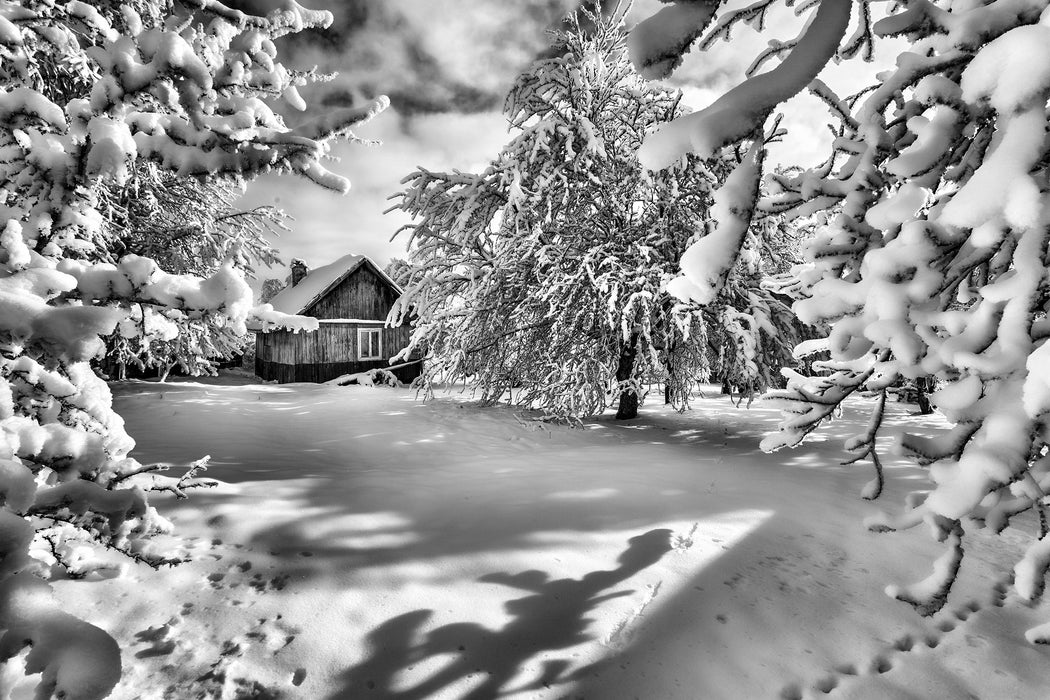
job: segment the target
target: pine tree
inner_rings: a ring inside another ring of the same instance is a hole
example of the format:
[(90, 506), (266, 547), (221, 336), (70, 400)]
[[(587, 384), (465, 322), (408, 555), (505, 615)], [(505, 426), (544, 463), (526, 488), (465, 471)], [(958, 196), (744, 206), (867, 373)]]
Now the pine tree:
[[(213, 0), (68, 2), (28, 0), (0, 5), (0, 309), (0, 661), (7, 662), (29, 644), (26, 672), (41, 673), (38, 697), (99, 698), (108, 694), (120, 676), (120, 652), (107, 633), (64, 612), (44, 578), (69, 563), (70, 546), (89, 541), (155, 567), (177, 562), (175, 554), (151, 545), (150, 536), (171, 527), (149, 504), (148, 492), (162, 490), (184, 497), (207, 460), (194, 463), (180, 479), (159, 474), (161, 465), (143, 465), (127, 456), (134, 445), (112, 407), (110, 391), (88, 364), (104, 349), (102, 339), (135, 320), (133, 309), (149, 309), (152, 321), (219, 317), (238, 334), (253, 313), (250, 292), (233, 248), (218, 267), (204, 260), (207, 269), (169, 270), (143, 254), (120, 254), (121, 247), (160, 242), (141, 226), (163, 216), (162, 206), (137, 214), (123, 195), (146, 175), (171, 187), (227, 188), (222, 178), (249, 179), (264, 171), (295, 172), (332, 189), (345, 190), (347, 183), (320, 165), (333, 139), (349, 136), (352, 127), (384, 107), (384, 100), (363, 109), (337, 110), (291, 130), (267, 103), (279, 98), (303, 108), (296, 87), (312, 80), (312, 74), (289, 70), (276, 61), (274, 38), (303, 29), (328, 25), (332, 15), (304, 9), (293, 2), (265, 17), (249, 16)], [(311, 325), (263, 308), (257, 311), (264, 323)], [(217, 251), (225, 245), (222, 228), (204, 231)], [(42, 560), (29, 555), (34, 541), (47, 538)]]
[[(794, 306), (801, 319), (828, 329), (826, 337), (804, 343), (795, 353), (827, 352), (830, 359), (814, 363), (817, 376), (790, 374), (789, 389), (772, 395), (786, 415), (780, 432), (766, 439), (765, 450), (796, 445), (857, 391), (874, 391), (878, 397), (869, 428), (846, 445), (860, 459), (870, 456), (877, 472), (863, 496), (876, 499), (883, 487), (876, 445), (888, 387), (901, 378), (940, 383), (930, 400), (955, 426), (935, 438), (904, 437), (901, 448), (928, 469), (932, 490), (911, 494), (902, 512), (869, 520), (875, 531), (899, 530), (926, 523), (947, 549), (928, 579), (912, 586), (890, 586), (889, 593), (930, 615), (944, 605), (962, 559), (966, 528), (1000, 532), (1021, 513), (1036, 513), (1041, 524), (1035, 541), (1011, 572), (1018, 595), (1028, 601), (1041, 595), (1050, 558), (1050, 545), (1045, 508), (1050, 481), (1047, 416), (1050, 411), (1050, 353), (1046, 316), (1049, 298), (1047, 100), (1050, 95), (1050, 16), (1046, 3), (909, 3), (874, 22), (867, 1), (822, 0), (796, 41), (778, 43), (763, 57), (784, 56), (780, 64), (766, 74), (754, 74), (700, 113), (686, 117), (649, 139), (642, 149), (650, 167), (663, 167), (690, 150), (706, 156), (727, 144), (751, 141), (777, 104), (805, 87), (826, 101), (837, 121), (834, 154), (818, 168), (772, 174), (772, 194), (760, 203), (736, 182), (722, 188), (733, 205), (719, 222), (728, 232), (759, 208), (794, 216), (826, 211), (807, 246), (807, 263), (796, 274), (795, 287), (804, 298)], [(637, 65), (651, 76), (667, 74), (694, 40), (705, 47), (746, 19), (760, 28), (773, 1), (719, 14), (718, 3), (675, 3), (636, 29), (632, 46)], [(828, 59), (870, 55), (872, 42), (896, 35), (911, 43), (877, 84), (840, 98), (816, 77)], [(723, 267), (683, 264), (690, 285), (703, 289)], [(727, 235), (718, 256), (733, 260), (736, 238)], [(1050, 626), (1029, 631), (1032, 641), (1050, 640)], [(756, 183), (760, 172), (754, 168), (745, 181)], [(847, 32), (854, 6), (854, 31)]]

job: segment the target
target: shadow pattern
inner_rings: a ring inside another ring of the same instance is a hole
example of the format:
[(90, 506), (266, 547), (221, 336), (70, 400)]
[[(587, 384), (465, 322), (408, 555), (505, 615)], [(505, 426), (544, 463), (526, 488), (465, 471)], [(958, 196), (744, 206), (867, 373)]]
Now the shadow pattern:
[[(385, 621), (367, 636), (372, 650), (369, 657), (340, 675), (340, 688), (327, 700), (348, 700), (367, 696), (406, 700), (430, 698), (464, 679), (481, 678), (463, 698), (477, 700), (544, 688), (574, 680), (567, 673), (571, 662), (567, 659), (546, 660), (537, 676), (522, 686), (505, 688), (529, 660), (543, 652), (563, 650), (593, 639), (586, 631), (592, 620), (586, 615), (607, 600), (631, 594), (632, 590), (611, 590), (661, 559), (671, 548), (670, 529), (655, 529), (630, 539), (614, 569), (593, 571), (578, 579), (550, 579), (547, 573), (535, 569), (515, 574), (496, 572), (481, 577), (479, 581), (507, 586), (529, 594), (507, 602), (504, 609), (514, 618), (499, 631), (474, 623), (451, 623), (424, 631), (433, 610), (415, 610)], [(447, 654), (453, 658), (448, 664), (408, 688), (398, 688), (398, 675), (427, 660)]]

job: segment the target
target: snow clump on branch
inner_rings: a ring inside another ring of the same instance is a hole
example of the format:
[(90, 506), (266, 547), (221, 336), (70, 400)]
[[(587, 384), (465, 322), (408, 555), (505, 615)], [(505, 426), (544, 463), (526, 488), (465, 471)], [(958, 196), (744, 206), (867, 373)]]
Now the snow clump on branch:
[[(1050, 11), (1045, 0), (928, 3), (923, 0), (903, 3), (876, 21), (866, 1), (824, 0), (798, 7), (810, 13), (808, 26), (794, 41), (775, 41), (751, 69), (773, 56), (787, 55), (771, 72), (751, 76), (708, 108), (651, 136), (644, 147), (649, 167), (665, 167), (690, 150), (705, 156), (756, 135), (775, 106), (806, 87), (828, 104), (836, 121), (834, 152), (821, 166), (770, 174), (757, 209), (790, 217), (823, 216), (807, 246), (807, 263), (795, 269), (793, 284), (801, 298), (793, 307), (803, 321), (829, 329), (825, 339), (798, 347), (797, 355), (826, 350), (831, 359), (814, 363), (816, 377), (788, 371), (788, 390), (773, 392), (770, 401), (785, 412), (780, 431), (762, 442), (767, 451), (797, 445), (856, 391), (876, 392), (878, 399), (868, 430), (846, 443), (857, 460), (870, 456), (877, 472), (863, 495), (878, 498), (883, 478), (876, 448), (887, 389), (901, 379), (933, 380), (940, 386), (930, 399), (954, 427), (931, 439), (905, 435), (898, 448), (927, 468), (932, 490), (911, 495), (903, 511), (869, 519), (873, 531), (899, 530), (925, 523), (947, 548), (930, 577), (915, 586), (889, 586), (888, 593), (931, 615), (945, 603), (962, 559), (967, 529), (1001, 531), (1023, 512), (1038, 515), (1034, 543), (1012, 571), (1016, 592), (1028, 601), (1041, 595), (1050, 560), (1047, 498), (1050, 491), (1050, 332), (1046, 312), (1050, 310), (1047, 103), (1050, 92)], [(660, 15), (635, 31), (638, 70), (671, 69), (693, 35), (702, 48), (727, 35), (734, 24), (747, 20), (764, 30), (765, 15), (779, 0), (761, 0), (741, 10), (693, 14), (700, 30), (657, 31)], [(816, 77), (828, 59), (870, 58), (873, 42), (899, 36), (911, 42), (877, 84), (840, 98)], [(774, 91), (762, 88), (779, 71), (785, 78)], [(1036, 629), (1028, 639), (1043, 642), (1049, 634)], [(717, 7), (719, 2), (674, 5)], [(847, 37), (851, 8), (854, 32)], [(733, 222), (720, 216), (719, 227)]]

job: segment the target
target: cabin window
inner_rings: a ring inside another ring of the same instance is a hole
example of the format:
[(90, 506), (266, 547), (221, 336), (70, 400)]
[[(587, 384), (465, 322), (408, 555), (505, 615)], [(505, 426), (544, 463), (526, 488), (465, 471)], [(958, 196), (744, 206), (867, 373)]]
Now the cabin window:
[(358, 360), (373, 360), (382, 359), (381, 337), (381, 329), (376, 328), (372, 329), (360, 328), (358, 331)]

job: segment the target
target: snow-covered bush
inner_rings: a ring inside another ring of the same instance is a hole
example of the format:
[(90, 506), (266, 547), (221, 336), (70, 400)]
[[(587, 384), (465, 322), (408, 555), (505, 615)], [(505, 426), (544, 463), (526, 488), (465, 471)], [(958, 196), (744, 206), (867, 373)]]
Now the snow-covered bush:
[(394, 315), (416, 314), (411, 349), (426, 348), (428, 375), (474, 384), (485, 401), (510, 400), (560, 418), (597, 414), (618, 397), (618, 417), (633, 418), (648, 379), (656, 376), (670, 384), (669, 398), (683, 404), (693, 381), (709, 372), (707, 323), (699, 306), (677, 302), (664, 288), (677, 271), (679, 258), (702, 224), (714, 175), (700, 159), (690, 159), (675, 169), (647, 177), (635, 156), (646, 130), (681, 113), (678, 93), (647, 85), (630, 70), (620, 18), (596, 18), (589, 33), (574, 24), (556, 39), (559, 56), (537, 62), (517, 79), (504, 106), (515, 134), (495, 161), (481, 174), (417, 172), (409, 176), (398, 207), (417, 219), (408, 228), (410, 259), (402, 271), (406, 290)]
[[(851, 394), (863, 389), (880, 395), (869, 429), (846, 444), (859, 458), (871, 455), (878, 473), (863, 495), (875, 499), (883, 488), (876, 447), (887, 388), (899, 379), (936, 379), (940, 387), (930, 399), (955, 426), (934, 439), (905, 436), (898, 447), (927, 467), (932, 489), (912, 495), (901, 513), (871, 519), (873, 530), (897, 530), (925, 523), (948, 550), (928, 579), (913, 586), (890, 586), (888, 592), (928, 615), (943, 606), (962, 560), (965, 531), (981, 527), (998, 533), (1023, 512), (1038, 514), (1039, 537), (1013, 570), (1015, 590), (1025, 600), (1040, 596), (1050, 558), (1045, 509), (1050, 480), (1049, 429), (1050, 377), (1048, 246), (1047, 100), (1050, 95), (1050, 14), (1045, 0), (906, 2), (875, 22), (866, 1), (824, 0), (798, 6), (810, 19), (796, 40), (772, 43), (764, 58), (783, 57), (775, 69), (751, 76), (702, 111), (678, 120), (645, 141), (642, 159), (652, 167), (665, 167), (689, 151), (706, 157), (735, 142), (756, 153), (758, 132), (776, 105), (807, 87), (827, 102), (837, 122), (833, 156), (818, 168), (771, 176), (771, 195), (758, 204), (753, 196), (759, 168), (744, 163), (716, 196), (727, 203), (719, 213), (721, 236), (699, 255), (685, 254), (681, 287), (687, 294), (708, 295), (737, 253), (741, 229), (757, 208), (793, 216), (827, 212), (807, 247), (807, 263), (796, 271), (797, 288), (804, 297), (794, 307), (802, 320), (829, 328), (825, 338), (801, 344), (795, 353), (829, 352), (830, 360), (815, 363), (822, 373), (812, 377), (789, 372), (789, 389), (772, 395), (785, 414), (780, 432), (765, 439), (765, 450), (797, 445)], [(705, 46), (744, 20), (762, 28), (765, 13), (779, 3), (767, 0), (738, 11), (719, 11), (719, 3), (674, 3), (640, 26), (633, 35), (632, 50), (638, 67), (649, 76), (665, 75), (694, 40)], [(870, 54), (871, 44), (885, 37), (905, 37), (911, 44), (875, 85), (842, 98), (816, 77), (829, 60)], [(1028, 638), (1044, 641), (1050, 633), (1034, 629)]]
[[(88, 364), (103, 350), (103, 338), (134, 325), (167, 338), (183, 319), (217, 318), (240, 334), (254, 309), (235, 250), (202, 278), (191, 271), (167, 270), (148, 256), (116, 253), (142, 231), (127, 229), (128, 217), (114, 196), (148, 169), (176, 179), (248, 178), (269, 170), (299, 173), (326, 187), (344, 190), (348, 183), (320, 165), (332, 139), (347, 136), (351, 127), (384, 107), (383, 100), (366, 108), (330, 111), (317, 120), (289, 129), (268, 103), (279, 97), (302, 108), (296, 88), (312, 78), (278, 64), (273, 40), (281, 35), (327, 24), (332, 16), (289, 3), (265, 17), (248, 16), (213, 0), (98, 2), (26, 0), (0, 5), (0, 325), (0, 659), (7, 663), (29, 644), (25, 672), (42, 674), (36, 697), (103, 698), (120, 678), (120, 652), (103, 631), (64, 613), (42, 577), (61, 567), (69, 540), (89, 541), (155, 567), (174, 562), (176, 556), (151, 544), (150, 535), (171, 528), (148, 503), (148, 491), (165, 490), (178, 494), (201, 482), (195, 478), (203, 462), (191, 466), (183, 478), (164, 477), (160, 465), (142, 465), (127, 456), (134, 445), (112, 407), (110, 391)], [(297, 321), (264, 309), (264, 325)], [(29, 554), (44, 551), (43, 561)]]

